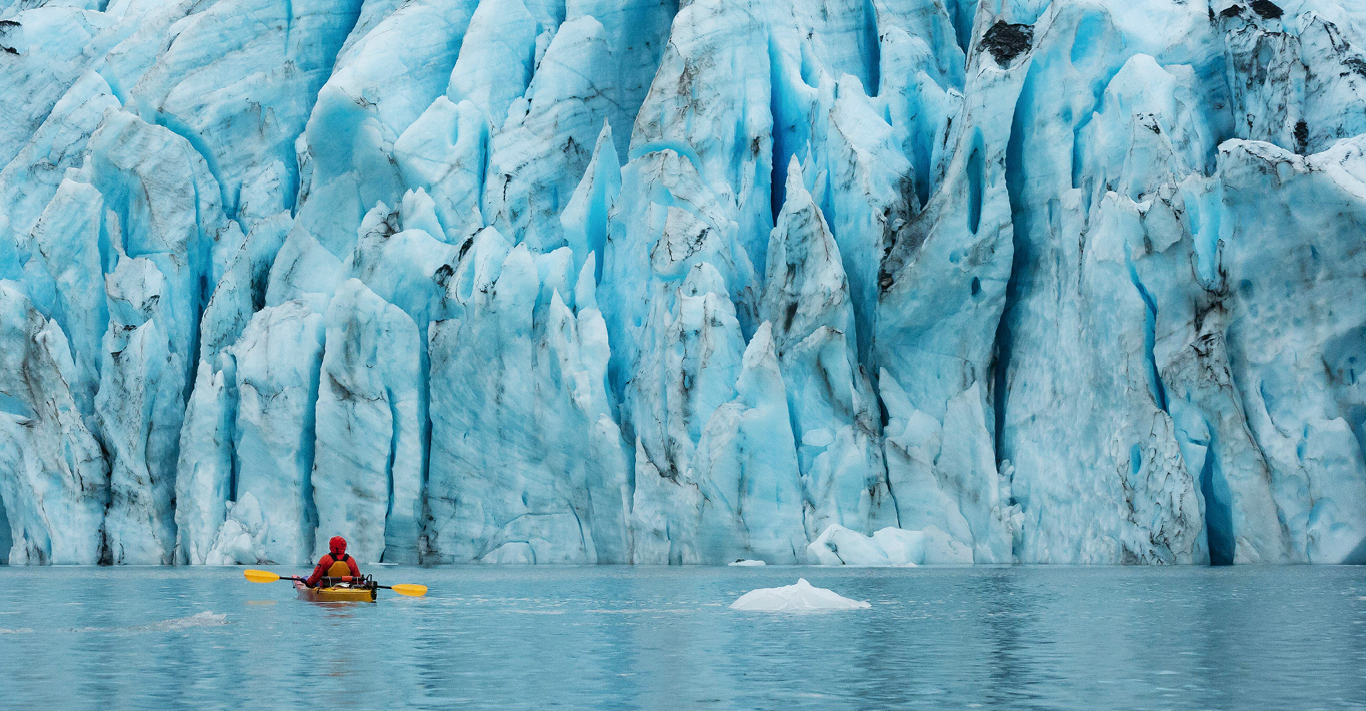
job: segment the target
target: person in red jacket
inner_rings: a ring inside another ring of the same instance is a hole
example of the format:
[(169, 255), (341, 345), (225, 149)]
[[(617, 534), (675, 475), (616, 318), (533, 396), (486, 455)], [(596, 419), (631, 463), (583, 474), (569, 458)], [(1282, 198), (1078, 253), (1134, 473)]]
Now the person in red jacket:
[(316, 587), (323, 577), (340, 578), (348, 575), (358, 578), (361, 574), (354, 558), (345, 553), (347, 542), (340, 536), (333, 536), (329, 542), (329, 554), (323, 556), (306, 582), (309, 587)]

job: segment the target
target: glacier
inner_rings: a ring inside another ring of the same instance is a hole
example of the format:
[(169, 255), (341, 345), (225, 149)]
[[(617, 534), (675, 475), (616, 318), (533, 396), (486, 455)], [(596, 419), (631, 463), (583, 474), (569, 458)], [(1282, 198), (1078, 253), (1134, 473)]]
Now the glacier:
[(1366, 8), (1341, 0), (0, 0), (0, 474), (0, 564), (305, 564), (341, 533), (361, 560), (397, 563), (1139, 564), (1366, 563)]

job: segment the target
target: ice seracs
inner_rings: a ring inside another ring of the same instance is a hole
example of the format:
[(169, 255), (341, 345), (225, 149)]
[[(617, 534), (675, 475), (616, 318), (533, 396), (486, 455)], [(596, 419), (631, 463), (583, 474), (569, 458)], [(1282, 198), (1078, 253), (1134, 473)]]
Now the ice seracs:
[(493, 227), (478, 234), (458, 268), (445, 282), (451, 317), (430, 325), (431, 460), (427, 481), (425, 534), (431, 557), (448, 562), (604, 563), (629, 561), (627, 455), (606, 394), (608, 353), (606, 328), (592, 298), (592, 259), (575, 273), (569, 248), (535, 256), (524, 246), (512, 247)]
[(896, 511), (886, 478), (886, 470), (878, 443), (880, 423), (870, 382), (856, 355), (854, 313), (840, 251), (821, 212), (804, 184), (804, 172), (794, 156), (788, 167), (785, 201), (770, 238), (766, 262), (766, 285), (760, 301), (760, 314), (772, 330), (775, 351), (783, 380), (803, 484), (804, 520), (808, 535), (824, 530), (830, 524), (844, 524), (863, 531), (896, 521)]
[(384, 301), (357, 279), (350, 279), (339, 288), (325, 316), (327, 324), (315, 412), (313, 469), (310, 479), (313, 501), (318, 513), (318, 536), (342, 535), (361, 560), (404, 559), (415, 562), (422, 486), (424, 401), (419, 395), (419, 333), (411, 318), (397, 307)]
[(237, 416), (233, 440), (236, 462), (235, 501), (250, 493), (259, 503), (265, 534), (261, 557), (282, 564), (304, 564), (312, 558), (317, 510), (312, 498), (311, 474), (314, 461), (315, 411), (325, 336), (325, 317), (298, 300), (257, 311), (239, 342), (230, 349), (236, 364)]
[(66, 382), (75, 377), (75, 365), (69, 351), (68, 340), (54, 322), (44, 319), (14, 282), (0, 281), (0, 325), (6, 343), (14, 346), (1, 349), (4, 367), (0, 369), (0, 452), (7, 476), (0, 480), (0, 491), (10, 528), (12, 546), (8, 554), (9, 564), (93, 564), (100, 561), (102, 521), (109, 496), (108, 464), (98, 441), (85, 425)]
[(11, 563), (295, 564), (313, 559), (338, 531), (367, 562), (908, 565), (986, 563), (1341, 563), (1366, 559), (1366, 299), (1359, 234), (1366, 202), (1366, 13), (1351, 3), (1122, 0), (986, 3), (915, 0), (293, 0), (0, 2), (0, 561)]

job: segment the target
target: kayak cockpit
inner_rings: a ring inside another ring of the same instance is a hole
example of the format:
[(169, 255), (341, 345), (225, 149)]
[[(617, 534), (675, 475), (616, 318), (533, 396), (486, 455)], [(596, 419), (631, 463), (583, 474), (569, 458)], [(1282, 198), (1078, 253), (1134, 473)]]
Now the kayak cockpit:
[(377, 586), (373, 581), (366, 577), (359, 580), (350, 581), (328, 578), (323, 578), (318, 587), (312, 588), (297, 580), (294, 583), (299, 599), (314, 602), (376, 602)]

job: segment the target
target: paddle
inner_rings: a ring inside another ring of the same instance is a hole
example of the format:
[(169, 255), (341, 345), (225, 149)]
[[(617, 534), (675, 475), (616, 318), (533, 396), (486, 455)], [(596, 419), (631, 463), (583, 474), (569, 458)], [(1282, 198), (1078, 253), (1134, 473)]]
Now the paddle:
[[(299, 581), (304, 580), (296, 576), (283, 577), (275, 573), (269, 571), (253, 569), (244, 570), (244, 576), (248, 581), (256, 583), (268, 583), (282, 580)], [(401, 595), (415, 597), (425, 596), (427, 590), (426, 586), (414, 584), (397, 584), (392, 586), (377, 585), (378, 588), (389, 589)]]
[(253, 569), (248, 569), (244, 571), (244, 577), (251, 582), (258, 583), (268, 583), (278, 581), (282, 579), (294, 581), (303, 579), (296, 576), (291, 576), (283, 578), (279, 575), (269, 571)]
[(415, 597), (421, 597), (425, 595), (427, 591), (427, 587), (422, 585), (414, 584), (397, 584), (393, 586), (376, 585), (378, 588), (389, 589), (401, 595)]

